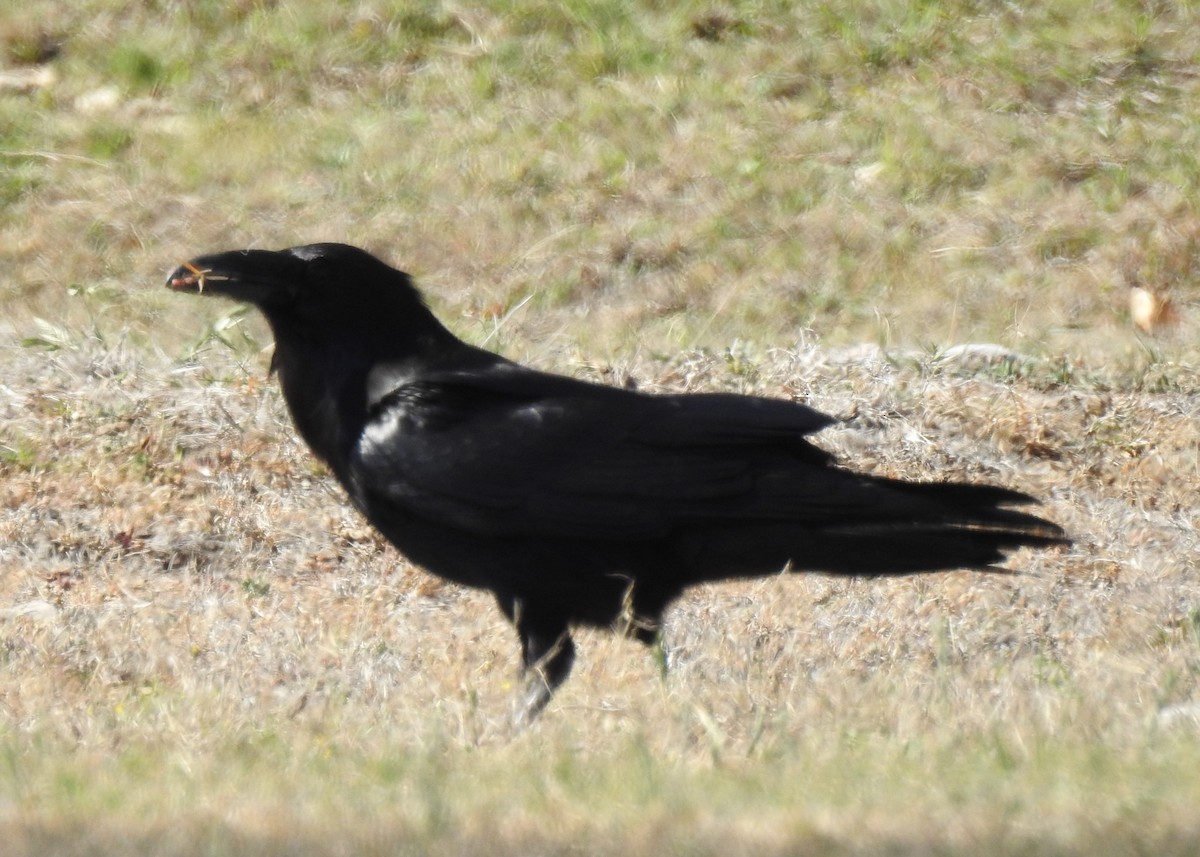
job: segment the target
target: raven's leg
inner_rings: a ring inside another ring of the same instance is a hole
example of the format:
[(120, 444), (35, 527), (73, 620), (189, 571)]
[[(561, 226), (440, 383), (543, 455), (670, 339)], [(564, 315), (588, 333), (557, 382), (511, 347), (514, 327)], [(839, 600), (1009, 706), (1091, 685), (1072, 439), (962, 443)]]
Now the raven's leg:
[(651, 590), (644, 587), (636, 591), (631, 590), (627, 596), (624, 611), (624, 619), (627, 629), (625, 633), (633, 637), (648, 647), (652, 658), (659, 670), (660, 678), (665, 680), (671, 667), (672, 653), (665, 640), (662, 617), (667, 604), (679, 595), (680, 591), (672, 589)]
[(660, 619), (653, 622), (646, 621), (634, 631), (633, 636), (649, 648), (651, 656), (660, 673), (660, 678), (665, 680), (670, 670), (672, 657), (672, 652), (666, 643)]
[(527, 688), (519, 708), (515, 715), (518, 721), (527, 724), (533, 721), (549, 702), (554, 692), (569, 676), (574, 662), (575, 648), (566, 622), (560, 618), (538, 610), (522, 599), (500, 597), (499, 602), (502, 610), (515, 626), (521, 642), (522, 672), (526, 676)]
[(517, 627), (521, 637), (523, 666), (527, 676), (527, 687), (521, 717), (526, 722), (530, 722), (538, 716), (549, 701), (555, 691), (567, 678), (572, 668), (575, 656), (575, 647), (568, 629), (564, 627), (556, 633), (538, 627)]

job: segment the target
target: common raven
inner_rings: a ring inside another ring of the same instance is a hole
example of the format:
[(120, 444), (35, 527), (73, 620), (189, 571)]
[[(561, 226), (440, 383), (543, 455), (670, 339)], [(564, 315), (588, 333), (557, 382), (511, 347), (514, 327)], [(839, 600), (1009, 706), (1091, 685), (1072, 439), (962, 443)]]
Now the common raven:
[(655, 641), (664, 609), (691, 584), (794, 570), (870, 576), (992, 566), (1014, 548), (1066, 543), (1058, 525), (1009, 507), (1036, 502), (1015, 490), (969, 484), (909, 482), (853, 473), (805, 438), (836, 422), (832, 417), (791, 401), (726, 394), (651, 395), (535, 371), (458, 340), (430, 312), (408, 275), (351, 246), (324, 242), (277, 251), (245, 250), (199, 256), (169, 274), (169, 288), (247, 301), (263, 312), (277, 340), (273, 360), (293, 422), (312, 450), (328, 464), (356, 507), (409, 559), (450, 580), (491, 591), (519, 635), (523, 667), (530, 679), (524, 712), (534, 717), (569, 674), (575, 655), (569, 629), (577, 624), (615, 628), (649, 644)]

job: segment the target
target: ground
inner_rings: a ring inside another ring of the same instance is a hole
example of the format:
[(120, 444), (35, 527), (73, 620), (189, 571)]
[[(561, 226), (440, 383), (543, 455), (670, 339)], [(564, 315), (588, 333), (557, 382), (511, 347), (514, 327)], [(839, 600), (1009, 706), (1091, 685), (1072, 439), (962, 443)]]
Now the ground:
[[(454, 4), (80, 3), (68, 11), (34, 0), (0, 20), (0, 497), (0, 822), (9, 854), (377, 854), (1192, 853), (1200, 834), (1200, 378), (1196, 305), (1199, 71), (1189, 4), (733, 4), (499, 3), (472, 10)], [(583, 631), (577, 672), (533, 729), (511, 727), (517, 642), (490, 600), (414, 569), (368, 528), (295, 436), (268, 368), (269, 332), (239, 307), (168, 293), (161, 277), (184, 257), (241, 246), (279, 247), (318, 239), (360, 243), (415, 274), (438, 314), (463, 337), (544, 369), (656, 391), (731, 390), (800, 400), (845, 420), (819, 437), (849, 467), (908, 478), (977, 480), (1029, 491), (1076, 540), (1071, 548), (1013, 555), (1011, 572), (861, 582), (797, 575), (692, 590), (667, 616), (668, 671), (638, 644)], [(1171, 309), (1140, 326), (1128, 298), (1137, 287)]]

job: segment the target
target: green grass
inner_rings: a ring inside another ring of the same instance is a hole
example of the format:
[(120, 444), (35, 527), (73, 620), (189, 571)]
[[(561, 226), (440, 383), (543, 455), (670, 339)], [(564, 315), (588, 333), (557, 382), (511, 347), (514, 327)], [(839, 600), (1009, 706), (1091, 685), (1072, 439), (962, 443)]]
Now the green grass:
[[(0, 823), (8, 854), (647, 854), (1190, 854), (1198, 838), (1200, 657), (1197, 255), (1200, 244), (1200, 64), (1195, 3), (761, 2), (225, 3), (30, 0), (0, 18), (0, 559)], [(806, 578), (702, 589), (671, 611), (669, 676), (637, 646), (585, 633), (578, 674), (535, 728), (515, 734), (508, 721), (517, 646), (487, 597), (442, 584), (406, 564), (356, 517), (294, 436), (266, 368), (269, 331), (240, 307), (187, 300), (160, 287), (165, 270), (198, 252), (322, 240), (360, 243), (416, 275), (439, 313), (462, 336), (541, 367), (652, 390), (733, 390), (799, 398), (852, 422), (822, 440), (852, 466), (901, 476), (998, 482), (1035, 493), (1078, 540), (1071, 550), (1015, 557), (1021, 576), (845, 583)], [(1134, 284), (1173, 300), (1178, 320), (1148, 336), (1131, 324), (1127, 291)], [(7, 71), (50, 70), (37, 86), (8, 85)]]
[[(112, 848), (162, 854), (451, 854), (664, 852), (681, 854), (920, 853), (1044, 854), (1114, 853), (1113, 844), (1135, 841), (1159, 854), (1187, 853), (1194, 844), (1195, 825), (1173, 826), (1168, 816), (1186, 811), (1200, 795), (1174, 786), (1195, 779), (1169, 745), (1133, 749), (1119, 757), (1080, 744), (1015, 746), (994, 735), (968, 736), (969, 753), (949, 744), (931, 749), (880, 735), (826, 735), (820, 745), (733, 758), (699, 768), (694, 762), (667, 761), (641, 737), (610, 736), (605, 753), (594, 756), (556, 749), (536, 753), (523, 742), (510, 747), (447, 748), (435, 736), (420, 750), (383, 749), (383, 757), (321, 738), (298, 743), (265, 728), (201, 759), (163, 759), (160, 747), (129, 747), (98, 765), (95, 759), (73, 759), (60, 767), (13, 770), (57, 791), (49, 800), (70, 810), (66, 815), (31, 812), (9, 835), (28, 854), (36, 846), (57, 853), (103, 853)], [(111, 811), (126, 812), (146, 777), (153, 777), (161, 789), (136, 807), (134, 823), (113, 824)], [(1028, 824), (1037, 813), (1056, 817), (1054, 830)], [(1082, 811), (1078, 771), (1092, 777)], [(1175, 791), (1169, 807), (1146, 796), (1161, 791)], [(898, 820), (917, 813), (929, 829)]]
[[(1197, 183), (1190, 6), (1157, 9), (1117, 3), (1104, 15), (1081, 3), (994, 11), (974, 3), (775, 5), (506, 3), (468, 11), (443, 6), (188, 4), (175, 13), (94, 2), (54, 16), (60, 82), (36, 95), (47, 121), (18, 120), (4, 147), (23, 167), (9, 182), (5, 235), (13, 263), (1, 297), (23, 285), (19, 306), (57, 303), (43, 257), (54, 241), (23, 226), (46, 219), (90, 239), (55, 262), (72, 277), (149, 283), (178, 256), (228, 243), (274, 245), (350, 236), (418, 272), (446, 306), (469, 319), (547, 290), (531, 339), (580, 327), (574, 320), (586, 310), (588, 350), (615, 355), (634, 341), (662, 350), (721, 344), (738, 335), (785, 343), (808, 326), (836, 342), (987, 337), (1046, 354), (1068, 349), (1091, 356), (1138, 348), (1122, 314), (1124, 285), (1131, 277), (1174, 288), (1191, 271)], [(35, 2), (8, 27), (9, 51), (21, 56), (46, 26)], [(166, 338), (182, 323), (164, 298), (137, 298), (129, 310), (142, 319), (167, 312)], [(108, 86), (116, 103), (88, 109), (90, 95)], [(31, 100), (24, 95), (3, 98), (14, 119)]]

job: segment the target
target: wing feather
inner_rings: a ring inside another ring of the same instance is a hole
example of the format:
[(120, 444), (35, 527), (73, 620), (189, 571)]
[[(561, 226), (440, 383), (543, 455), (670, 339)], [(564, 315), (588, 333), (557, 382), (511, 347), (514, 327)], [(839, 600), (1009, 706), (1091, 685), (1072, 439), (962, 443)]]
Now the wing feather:
[[(356, 451), (355, 470), (360, 485), (374, 500), (401, 504), (416, 513), (473, 532), (636, 540), (660, 537), (685, 520), (819, 515), (823, 490), (804, 489), (803, 474), (820, 476), (832, 459), (803, 437), (832, 423), (834, 419), (797, 403), (716, 394), (654, 396), (516, 369), (509, 363), (490, 373), (441, 373), (405, 383), (378, 398)], [(783, 474), (795, 497), (782, 505), (762, 492), (763, 481), (779, 483)]]

